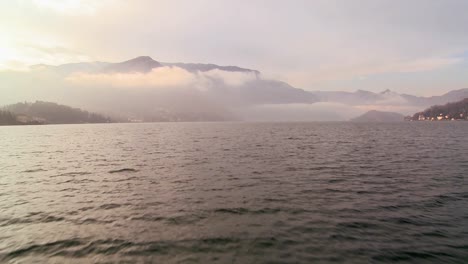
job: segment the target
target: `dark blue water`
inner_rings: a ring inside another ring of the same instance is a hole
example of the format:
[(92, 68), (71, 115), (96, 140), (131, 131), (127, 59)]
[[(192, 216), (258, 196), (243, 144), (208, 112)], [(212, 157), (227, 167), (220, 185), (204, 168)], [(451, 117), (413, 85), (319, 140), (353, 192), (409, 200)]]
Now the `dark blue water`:
[(408, 122), (393, 124), (314, 123), (176, 123), (0, 127), (0, 262), (31, 263), (134, 263), (143, 262), (168, 263), (468, 263), (468, 122)]

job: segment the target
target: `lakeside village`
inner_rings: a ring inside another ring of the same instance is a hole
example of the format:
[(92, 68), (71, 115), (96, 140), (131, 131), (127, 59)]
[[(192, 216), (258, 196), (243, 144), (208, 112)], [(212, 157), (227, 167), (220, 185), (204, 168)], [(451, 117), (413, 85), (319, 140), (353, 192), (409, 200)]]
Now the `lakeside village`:
[(412, 117), (410, 116), (406, 117), (405, 120), (410, 121), (468, 121), (468, 97), (460, 101), (451, 103), (443, 105), (436, 105), (429, 108), (422, 112), (415, 113)]
[[(440, 114), (434, 117), (435, 116), (427, 116), (427, 117), (423, 114), (419, 114), (417, 118), (417, 121), (461, 121), (463, 120), (468, 121), (468, 116), (466, 116), (462, 113), (459, 113), (461, 114), (455, 116), (445, 115), (442, 113), (440, 113)], [(410, 117), (413, 122), (414, 119)]]

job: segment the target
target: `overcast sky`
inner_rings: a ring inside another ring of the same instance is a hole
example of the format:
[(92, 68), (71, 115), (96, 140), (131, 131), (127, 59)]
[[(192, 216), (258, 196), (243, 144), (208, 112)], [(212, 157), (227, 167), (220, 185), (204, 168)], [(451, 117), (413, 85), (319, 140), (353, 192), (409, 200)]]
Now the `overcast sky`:
[(147, 54), (156, 60), (166, 62), (194, 62), (233, 65), (260, 70), (266, 78), (283, 80), (294, 86), (308, 90), (349, 90), (364, 89), (378, 92), (389, 88), (395, 91), (423, 95), (440, 94), (449, 90), (468, 87), (468, 1), (462, 0), (340, 0), (291, 0), (285, 1), (263, 0), (100, 0), (12, 0), (0, 2), (0, 68), (23, 69), (28, 65), (40, 63), (53, 64), (94, 60), (116, 62)]

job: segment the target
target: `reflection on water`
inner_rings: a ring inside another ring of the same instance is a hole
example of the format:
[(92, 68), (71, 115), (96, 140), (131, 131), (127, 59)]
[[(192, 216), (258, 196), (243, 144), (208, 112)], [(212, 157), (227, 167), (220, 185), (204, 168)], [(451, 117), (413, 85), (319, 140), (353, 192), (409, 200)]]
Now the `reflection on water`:
[(0, 261), (39, 262), (49, 261), (76, 263), (125, 261), (250, 263), (276, 262), (280, 263), (345, 262), (462, 263), (468, 259), (468, 190), (466, 179), (468, 168), (468, 123), (412, 123), (396, 124), (306, 123), (183, 123), (0, 127)]

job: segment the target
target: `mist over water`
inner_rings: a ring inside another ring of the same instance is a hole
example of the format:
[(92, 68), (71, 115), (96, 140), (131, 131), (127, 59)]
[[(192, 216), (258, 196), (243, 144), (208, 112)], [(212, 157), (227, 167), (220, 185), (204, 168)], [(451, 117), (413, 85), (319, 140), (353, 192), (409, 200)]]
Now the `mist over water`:
[(117, 261), (175, 263), (374, 263), (389, 262), (412, 263), (466, 263), (468, 259), (468, 189), (466, 177), (468, 170), (468, 125), (463, 122), (408, 122), (391, 124), (324, 123), (172, 123), (138, 124), (71, 125), (0, 127), (0, 262), (104, 263)]

